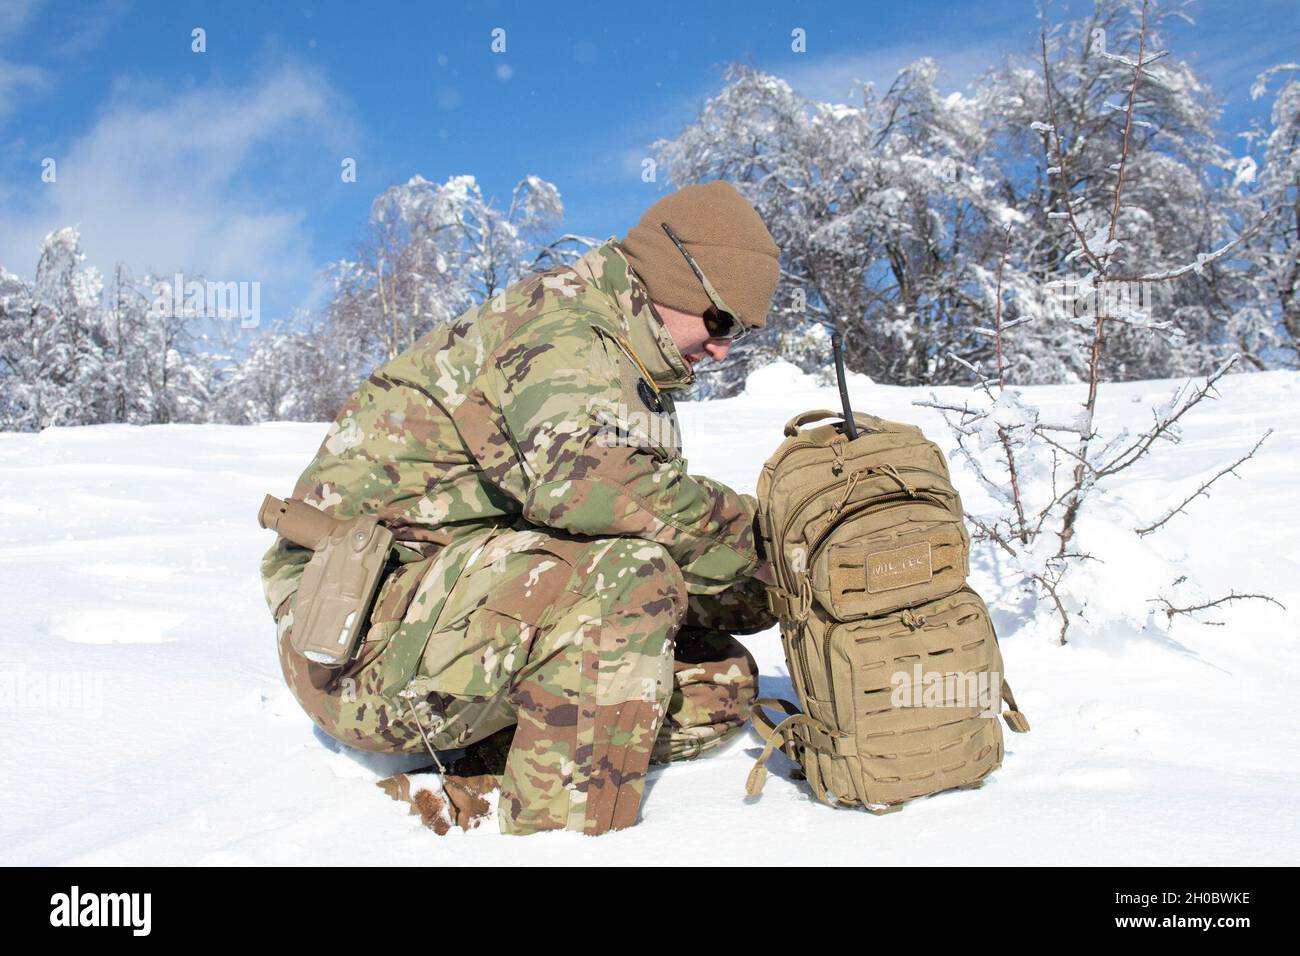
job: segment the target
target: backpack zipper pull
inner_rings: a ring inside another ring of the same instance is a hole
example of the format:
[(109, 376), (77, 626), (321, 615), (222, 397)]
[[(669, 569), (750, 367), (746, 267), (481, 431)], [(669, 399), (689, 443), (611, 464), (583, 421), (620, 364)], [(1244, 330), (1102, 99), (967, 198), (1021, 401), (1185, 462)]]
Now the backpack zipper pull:
[(898, 481), (902, 488), (909, 497), (916, 497), (916, 492), (899, 474), (892, 464), (886, 463), (880, 466), (881, 471), (886, 473)]
[(838, 435), (831, 440), (830, 446), (835, 457), (835, 462), (831, 468), (833, 474), (837, 476), (841, 474), (845, 466), (844, 457), (844, 443), (842, 435)]
[(833, 506), (830, 516), (830, 520), (834, 521), (847, 503), (856, 484), (863, 476), (871, 473), (874, 468), (869, 467), (856, 470), (849, 475), (848, 482), (842, 495), (838, 502)]

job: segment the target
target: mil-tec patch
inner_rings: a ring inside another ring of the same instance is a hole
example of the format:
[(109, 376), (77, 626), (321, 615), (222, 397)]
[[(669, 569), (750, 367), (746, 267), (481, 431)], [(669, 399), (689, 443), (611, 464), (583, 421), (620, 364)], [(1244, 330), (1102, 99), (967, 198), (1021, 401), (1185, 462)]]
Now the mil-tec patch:
[(933, 578), (931, 547), (929, 540), (894, 549), (872, 553), (866, 556), (866, 588), (869, 593), (876, 593), (928, 582)]
[(663, 404), (659, 397), (644, 378), (638, 380), (636, 388), (638, 395), (649, 410), (655, 413), (663, 413)]

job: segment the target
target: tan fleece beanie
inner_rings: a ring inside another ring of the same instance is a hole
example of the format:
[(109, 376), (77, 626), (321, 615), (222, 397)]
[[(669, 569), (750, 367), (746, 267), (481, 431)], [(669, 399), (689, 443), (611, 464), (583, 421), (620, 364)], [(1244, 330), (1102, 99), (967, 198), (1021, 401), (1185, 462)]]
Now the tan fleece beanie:
[(652, 300), (689, 314), (702, 315), (712, 304), (684, 256), (659, 224), (666, 221), (722, 298), (746, 326), (764, 328), (778, 279), (778, 248), (758, 213), (728, 182), (714, 181), (685, 186), (655, 202), (619, 243), (632, 266), (644, 282)]

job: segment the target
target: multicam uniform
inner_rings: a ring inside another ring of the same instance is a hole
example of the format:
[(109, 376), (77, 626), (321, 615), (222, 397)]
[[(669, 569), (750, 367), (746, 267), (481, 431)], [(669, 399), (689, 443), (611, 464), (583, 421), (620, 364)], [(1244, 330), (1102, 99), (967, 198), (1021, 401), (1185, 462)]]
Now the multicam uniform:
[(670, 389), (688, 386), (694, 376), (651, 307), (645, 288), (612, 238), (571, 265), (530, 276), (418, 342), (372, 374), (347, 401), (293, 495), (339, 518), (375, 513), (398, 539), (363, 642), (350, 665), (334, 671), (309, 662), (288, 647), (293, 595), (310, 552), (279, 538), (261, 568), (268, 605), (276, 616), (284, 676), (303, 707), (329, 735), (361, 749), (398, 752), (466, 746), (515, 724), (499, 801), (501, 830), (517, 834), (561, 827), (593, 834), (635, 823), (648, 762), (696, 756), (744, 724), (757, 682), (754, 660), (732, 636), (773, 626), (756, 580), (755, 498), (686, 471)]

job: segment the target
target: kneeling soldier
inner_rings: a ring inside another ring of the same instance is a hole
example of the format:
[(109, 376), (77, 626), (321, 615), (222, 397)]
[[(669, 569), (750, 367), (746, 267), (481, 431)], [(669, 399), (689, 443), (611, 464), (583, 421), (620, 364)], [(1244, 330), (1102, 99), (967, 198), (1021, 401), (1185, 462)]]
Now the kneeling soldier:
[(504, 754), (498, 816), (504, 833), (565, 828), (594, 835), (635, 824), (649, 762), (691, 758), (714, 747), (745, 724), (758, 679), (753, 657), (732, 637), (773, 626), (760, 581), (770, 581), (770, 565), (756, 549), (755, 499), (706, 477), (688, 474), (671, 392), (691, 385), (698, 360), (723, 357), (736, 336), (764, 325), (778, 276), (777, 247), (755, 210), (727, 183), (685, 186), (652, 205), (622, 241), (611, 238), (568, 266), (529, 276), (421, 340), (370, 375), (347, 401), (292, 496), (336, 520), (372, 516), (393, 535), (376, 594), (354, 652), (338, 666), (314, 662), (294, 648), (297, 590), (313, 551), (281, 537), (261, 561), (266, 597), (275, 616), (284, 677), (305, 710), (327, 734), (355, 748), (393, 753), (493, 745)]

